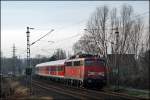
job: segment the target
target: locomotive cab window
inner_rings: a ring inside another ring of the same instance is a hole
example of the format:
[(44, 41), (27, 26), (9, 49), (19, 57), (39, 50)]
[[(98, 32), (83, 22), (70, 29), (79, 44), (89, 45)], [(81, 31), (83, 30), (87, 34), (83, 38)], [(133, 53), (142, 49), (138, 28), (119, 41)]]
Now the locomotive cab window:
[(72, 66), (72, 62), (66, 62), (66, 66)]
[(80, 61), (74, 61), (74, 66), (80, 66)]
[(103, 60), (98, 59), (96, 60), (85, 60), (85, 66), (105, 66), (105, 61)]

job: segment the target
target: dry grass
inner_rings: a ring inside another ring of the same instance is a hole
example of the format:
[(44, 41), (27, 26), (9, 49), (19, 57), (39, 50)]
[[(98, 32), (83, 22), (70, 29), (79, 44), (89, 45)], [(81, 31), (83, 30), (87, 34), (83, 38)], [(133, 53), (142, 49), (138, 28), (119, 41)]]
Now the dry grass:
[(8, 98), (11, 100), (20, 100), (20, 98), (25, 97), (29, 96), (28, 95), (27, 93), (28, 89), (20, 84), (20, 83), (16, 81), (12, 81), (11, 83), (11, 87), (12, 87), (14, 91), (13, 95)]
[(28, 95), (29, 89), (24, 86), (22, 86), (19, 82), (15, 81), (12, 81), (11, 84), (11, 86), (14, 90), (14, 94), (12, 96), (8, 97), (8, 100), (53, 100), (53, 98), (51, 97), (44, 97), (30, 96)]

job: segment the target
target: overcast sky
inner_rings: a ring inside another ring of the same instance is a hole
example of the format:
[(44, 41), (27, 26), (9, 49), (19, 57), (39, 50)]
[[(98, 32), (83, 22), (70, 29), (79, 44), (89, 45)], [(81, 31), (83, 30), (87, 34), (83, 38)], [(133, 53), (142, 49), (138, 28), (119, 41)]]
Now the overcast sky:
[[(12, 55), (12, 47), (14, 43), (15, 45), (17, 50), (16, 51), (17, 56), (26, 57), (26, 28), (27, 26), (35, 28), (35, 29), (30, 31), (30, 35), (31, 35), (30, 41), (33, 42), (40, 37), (48, 32), (52, 29), (54, 29), (54, 30), (50, 35), (38, 42), (34, 45), (31, 48), (31, 56), (33, 57), (38, 54), (46, 55), (49, 56), (53, 53), (55, 49), (60, 48), (64, 49), (68, 52), (73, 53), (72, 48), (73, 43), (74, 43), (81, 37), (84, 32), (85, 27), (87, 21), (90, 16), (90, 14), (94, 12), (96, 8), (101, 6), (106, 5), (110, 8), (115, 7), (120, 8), (121, 5), (125, 3), (133, 6), (135, 14), (136, 13), (141, 14), (145, 12), (149, 12), (149, 2), (147, 1), (118, 1), (120, 2), (114, 1), (1, 1), (1, 47), (3, 55), (3, 56), (7, 57), (11, 57)], [(149, 17), (149, 13), (143, 15), (143, 18), (147, 20)], [(50, 43), (47, 41), (55, 41), (55, 43)]]

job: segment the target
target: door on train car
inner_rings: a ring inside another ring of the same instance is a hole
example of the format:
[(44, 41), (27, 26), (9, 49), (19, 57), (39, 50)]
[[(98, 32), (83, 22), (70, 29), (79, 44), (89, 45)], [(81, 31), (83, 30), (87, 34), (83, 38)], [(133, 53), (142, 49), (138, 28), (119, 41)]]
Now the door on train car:
[(73, 61), (73, 66), (74, 68), (72, 70), (73, 74), (72, 72), (72, 76), (74, 76), (76, 78), (81, 78), (81, 66), (80, 61)]

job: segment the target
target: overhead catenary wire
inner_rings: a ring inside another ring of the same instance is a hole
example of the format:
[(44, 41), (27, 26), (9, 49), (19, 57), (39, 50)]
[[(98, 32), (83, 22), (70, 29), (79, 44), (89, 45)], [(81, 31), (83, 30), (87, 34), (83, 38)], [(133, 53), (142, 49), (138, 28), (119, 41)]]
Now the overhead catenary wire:
[(54, 29), (53, 29), (46, 34), (35, 41), (30, 44), (30, 46), (41, 40), (43, 38), (50, 34), (53, 30), (54, 32)]
[[(30, 46), (34, 44), (39, 41), (50, 33), (49, 31), (48, 33), (43, 36), (37, 40), (31, 43)], [(85, 22), (85, 20), (83, 20), (77, 23), (73, 23), (73, 24), (68, 26), (67, 28), (73, 25), (79, 24), (83, 22)], [(71, 38), (73, 38), (80, 35), (78, 34), (75, 35), (67, 38), (65, 38), (65, 40)], [(66, 26), (65, 27), (61, 27), (59, 31), (65, 28)], [(63, 39), (55, 42), (56, 43), (57, 43), (61, 41), (63, 41)], [(22, 53), (27, 51), (26, 50), (22, 50), (21, 54)], [(53, 31), (52, 29), (51, 31)], [(54, 42), (54, 41), (53, 40), (53, 42)]]
[[(59, 43), (61, 42), (61, 44), (63, 40), (64, 41), (77, 37), (82, 35), (81, 34), (78, 34), (71, 36), (57, 41), (52, 44)], [(45, 52), (49, 53), (51, 52), (46, 51), (46, 50), (46, 49), (42, 49), (41, 50)], [(52, 50), (54, 51), (58, 49), (47, 49), (47, 50)], [(70, 46), (69, 45), (69, 47), (70, 47)]]
[[(73, 39), (72, 38), (80, 36), (80, 34), (75, 34), (77, 35), (73, 35), (73, 36), (62, 39), (61, 39), (57, 41), (56, 40), (54, 44), (57, 43), (61, 43), (59, 42), (63, 43), (63, 41), (65, 41), (69, 39)], [(77, 23), (74, 23), (71, 25), (67, 27), (65, 26), (62, 27), (58, 30), (56, 30), (57, 32), (69, 27), (73, 25), (74, 25), (84, 22), (86, 20), (82, 21), (84, 20), (81, 21)], [(141, 17), (145, 15), (148, 13), (149, 12), (143, 12), (145, 13), (139, 14), (137, 15), (132, 17), (132, 18), (135, 17), (136, 18)], [(106, 41), (111, 43), (113, 42), (110, 41)], [(106, 30), (112, 30), (110, 29), (112, 28), (108, 29)], [(144, 14), (144, 15), (143, 15), (143, 14)]]
[[(57, 43), (68, 40), (69, 39), (71, 39), (82, 35), (79, 33), (77, 34), (76, 34), (72, 36), (65, 38), (55, 41), (54, 40), (54, 44)], [(49, 41), (48, 40), (48, 42), (49, 42)]]
[[(76, 34), (78, 35), (73, 36), (60, 40), (56, 41), (56, 43), (59, 42), (65, 41), (66, 39), (73, 38), (80, 35), (81, 34)], [(131, 18), (136, 17), (136, 18), (142, 15), (143, 17), (143, 14), (146, 14), (150, 12), (147, 11), (145, 12), (141, 14), (136, 15)], [(108, 30), (112, 30), (112, 28), (107, 28), (109, 29), (105, 29)], [(113, 42), (107, 41), (108, 42), (112, 43)], [(103, 29), (98, 29), (101, 30)], [(95, 28), (94, 30), (96, 30)], [(144, 27), (144, 29), (145, 29), (145, 28)], [(146, 29), (147, 29), (147, 28), (146, 27)], [(114, 29), (113, 28), (113, 30), (114, 30)]]
[[(64, 41), (66, 41), (66, 39), (72, 38), (76, 37), (76, 35), (74, 36), (73, 36), (59, 40), (54, 43), (56, 43)], [(149, 12), (147, 11), (145, 12), (144, 13), (133, 16), (132, 18), (134, 17), (138, 18), (136, 17), (140, 16), (144, 14), (147, 14)], [(84, 20), (81, 21), (77, 23), (72, 24), (74, 25), (84, 22), (82, 21), (86, 21)], [(66, 27), (61, 27), (59, 30), (59, 31), (65, 28)], [(107, 28), (109, 29), (105, 29), (108, 30), (112, 30), (112, 28)], [(78, 37), (79, 35), (80, 34), (77, 35)], [(67, 26), (66, 28), (68, 28)], [(71, 25), (70, 24), (70, 26), (71, 26)]]

